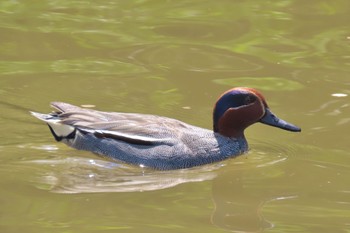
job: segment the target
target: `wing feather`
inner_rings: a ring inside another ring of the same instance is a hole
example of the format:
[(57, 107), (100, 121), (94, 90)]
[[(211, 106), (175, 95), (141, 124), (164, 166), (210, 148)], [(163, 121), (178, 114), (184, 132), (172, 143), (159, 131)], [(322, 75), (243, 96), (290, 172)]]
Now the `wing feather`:
[(153, 115), (129, 113), (107, 112), (103, 112), (95, 110), (82, 108), (69, 104), (57, 102), (54, 102), (50, 104), (56, 109), (60, 111), (55, 113), (60, 120), (60, 124), (69, 125), (74, 127), (84, 132), (93, 134), (97, 137), (104, 138), (108, 138), (116, 140), (121, 140), (129, 143), (136, 144), (149, 145), (169, 143), (171, 144), (171, 138), (180, 136), (176, 130), (177, 127), (186, 127), (186, 124), (177, 120)]

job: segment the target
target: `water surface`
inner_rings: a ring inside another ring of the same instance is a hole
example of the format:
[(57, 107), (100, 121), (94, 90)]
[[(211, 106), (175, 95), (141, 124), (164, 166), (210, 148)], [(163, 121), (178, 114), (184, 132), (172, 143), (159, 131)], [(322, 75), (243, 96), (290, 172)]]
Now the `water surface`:
[[(15, 1), (5, 0), (0, 3), (0, 162), (0, 232), (201, 232), (350, 232), (350, 158), (348, 136), (350, 120), (349, 99), (349, 41), (350, 2), (345, 0), (325, 1), (278, 1), (274, 2), (246, 1), (71, 1)], [(116, 163), (82, 151), (77, 151), (55, 142), (46, 126), (29, 115), (28, 111), (50, 112), (49, 101), (64, 101), (79, 105), (93, 105), (99, 110), (147, 113), (167, 116), (206, 128), (212, 128), (212, 108), (218, 96), (224, 91), (235, 86), (256, 87), (264, 93), (272, 110), (282, 118), (301, 127), (303, 131), (296, 134), (257, 124), (249, 128), (246, 133), (251, 149), (246, 155), (216, 164), (196, 168), (174, 171), (157, 171)]]

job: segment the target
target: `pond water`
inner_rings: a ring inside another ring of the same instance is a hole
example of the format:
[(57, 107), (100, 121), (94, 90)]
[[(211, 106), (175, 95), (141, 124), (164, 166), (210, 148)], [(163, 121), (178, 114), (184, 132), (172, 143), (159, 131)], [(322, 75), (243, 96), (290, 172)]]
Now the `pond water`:
[[(0, 4), (0, 178), (0, 233), (28, 232), (206, 232), (350, 232), (350, 158), (348, 133), (350, 129), (350, 83), (349, 79), (350, 67), (350, 0), (341, 0), (225, 1), (149, 1), (25, 1), (3, 0)], [(256, 123), (246, 131), (246, 135), (251, 149), (246, 155), (208, 166), (165, 172), (119, 164), (84, 151), (78, 151), (55, 142), (46, 126), (32, 117), (27, 111), (50, 112), (50, 101), (63, 101), (79, 105), (92, 105), (99, 110), (147, 113), (171, 117), (205, 128), (212, 128), (212, 107), (221, 93), (235, 86), (255, 87), (264, 93), (272, 110), (282, 118), (301, 127), (302, 133), (291, 133)]]

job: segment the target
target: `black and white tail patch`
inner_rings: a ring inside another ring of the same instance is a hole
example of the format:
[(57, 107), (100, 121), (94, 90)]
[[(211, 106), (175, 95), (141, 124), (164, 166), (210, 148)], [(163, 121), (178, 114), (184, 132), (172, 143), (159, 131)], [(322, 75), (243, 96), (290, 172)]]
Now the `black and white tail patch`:
[(76, 134), (76, 129), (75, 129), (70, 133), (68, 135), (62, 136), (57, 135), (53, 128), (50, 124), (46, 124), (48, 125), (50, 130), (56, 141), (61, 141), (63, 138), (68, 139), (74, 139), (74, 138)]

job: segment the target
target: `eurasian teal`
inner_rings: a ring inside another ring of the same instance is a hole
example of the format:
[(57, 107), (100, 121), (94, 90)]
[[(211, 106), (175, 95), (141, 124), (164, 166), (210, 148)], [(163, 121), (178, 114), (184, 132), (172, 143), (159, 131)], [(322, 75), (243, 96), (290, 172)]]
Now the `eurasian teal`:
[(93, 152), (100, 155), (110, 157), (117, 160), (136, 165), (165, 170), (187, 168), (215, 162), (239, 155), (247, 151), (248, 147), (243, 131), (249, 126), (257, 122), (296, 132), (302, 130), (298, 127), (280, 119), (271, 112), (262, 94), (255, 89), (242, 87), (228, 90), (220, 96), (214, 107), (213, 116), (213, 131), (190, 125), (175, 119), (152, 115), (128, 113), (105, 112), (78, 107), (70, 104), (59, 102), (54, 102), (50, 105), (58, 111), (47, 114), (31, 112), (33, 116), (47, 123), (56, 141), (61, 141), (74, 148)]

